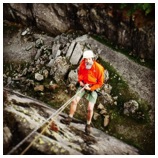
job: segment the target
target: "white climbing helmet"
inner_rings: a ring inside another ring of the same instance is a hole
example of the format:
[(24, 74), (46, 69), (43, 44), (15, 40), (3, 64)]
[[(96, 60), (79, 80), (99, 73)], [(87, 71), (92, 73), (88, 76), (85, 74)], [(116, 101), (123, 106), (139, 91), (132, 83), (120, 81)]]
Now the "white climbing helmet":
[(84, 58), (94, 58), (95, 57), (93, 51), (91, 50), (86, 50), (85, 52), (84, 50), (83, 57)]

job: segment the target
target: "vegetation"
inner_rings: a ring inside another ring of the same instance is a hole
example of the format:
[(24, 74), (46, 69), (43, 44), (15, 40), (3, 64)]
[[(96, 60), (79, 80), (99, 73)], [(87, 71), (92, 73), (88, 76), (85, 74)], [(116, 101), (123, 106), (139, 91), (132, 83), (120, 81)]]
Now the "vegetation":
[(153, 3), (121, 3), (120, 6), (121, 9), (128, 8), (129, 10), (129, 16), (133, 14), (134, 12), (138, 10), (142, 10), (146, 16), (147, 15), (150, 14), (154, 9), (155, 8), (155, 4)]
[[(105, 105), (110, 115), (110, 122), (108, 126), (104, 128), (102, 124), (103, 120), (103, 118), (99, 117), (97, 121), (94, 122), (95, 127), (96, 127), (104, 131), (109, 134), (114, 136), (138, 148), (143, 151), (147, 151), (148, 153), (146, 154), (150, 154), (154, 153), (154, 148), (153, 144), (154, 140), (154, 128), (152, 124), (151, 125), (151, 120), (149, 114), (149, 112), (151, 109), (150, 105), (142, 99), (140, 99), (137, 93), (132, 91), (131, 90), (128, 86), (128, 85), (121, 77), (112, 66), (108, 63), (99, 58), (99, 61), (109, 72), (110, 79), (108, 80), (108, 84), (110, 84), (113, 88), (111, 92), (112, 97), (117, 96), (118, 96), (117, 102), (117, 106), (113, 105)], [(139, 108), (136, 113), (129, 116), (124, 115), (123, 112), (123, 107), (124, 103), (132, 99), (135, 100), (139, 103)], [(101, 102), (100, 98), (97, 103)], [(143, 132), (145, 134), (142, 134), (142, 130)]]
[(138, 94), (130, 89), (128, 85), (121, 77), (117, 72), (109, 63), (104, 61), (100, 58), (99, 57), (99, 62), (109, 71), (109, 75), (110, 77), (108, 81), (108, 85), (109, 84), (113, 87), (111, 93), (112, 96), (118, 96), (117, 105), (114, 109), (117, 110), (121, 115), (123, 112), (123, 104), (128, 101), (133, 99), (134, 100), (135, 100), (139, 103), (140, 107), (140, 108), (137, 113), (139, 113), (144, 114), (143, 117), (141, 117), (137, 114), (137, 118), (135, 115), (131, 116), (134, 119), (139, 122), (150, 122), (150, 120), (148, 114), (148, 113), (150, 109), (150, 105), (142, 99), (140, 99)]

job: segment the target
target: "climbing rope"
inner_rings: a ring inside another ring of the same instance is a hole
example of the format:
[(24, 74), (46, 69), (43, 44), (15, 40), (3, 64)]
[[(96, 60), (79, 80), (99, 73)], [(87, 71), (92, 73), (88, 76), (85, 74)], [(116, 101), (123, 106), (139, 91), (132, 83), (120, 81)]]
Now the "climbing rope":
[[(23, 155), (32, 145), (39, 137), (41, 134), (43, 134), (48, 127), (53, 121), (53, 119), (59, 115), (71, 102), (78, 94), (82, 92), (87, 85), (86, 85), (80, 90), (71, 98), (64, 104), (54, 113), (48, 118), (40, 125), (36, 128), (28, 135), (18, 144), (10, 151), (6, 154), (9, 155), (11, 154), (25, 142), (29, 138), (41, 127), (46, 123), (49, 122), (48, 124), (41, 132), (41, 133), (39, 133), (38, 137), (35, 138), (27, 147), (20, 155)], [(52, 120), (50, 122), (49, 121), (51, 118)]]

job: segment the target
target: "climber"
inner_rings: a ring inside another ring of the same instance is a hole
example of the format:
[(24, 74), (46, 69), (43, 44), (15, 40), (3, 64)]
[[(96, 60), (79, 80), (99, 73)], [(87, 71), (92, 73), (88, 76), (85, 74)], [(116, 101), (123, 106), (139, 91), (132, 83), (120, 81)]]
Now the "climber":
[(85, 132), (88, 134), (90, 134), (91, 130), (91, 121), (92, 119), (94, 106), (96, 102), (98, 96), (96, 90), (100, 88), (103, 85), (104, 81), (104, 69), (99, 63), (94, 60), (94, 54), (92, 50), (85, 50), (83, 54), (83, 58), (81, 62), (80, 63), (78, 71), (78, 80), (80, 87), (79, 87), (77, 92), (83, 87), (85, 86), (84, 90), (80, 93), (77, 96), (71, 103), (69, 115), (67, 118), (61, 120), (62, 123), (69, 125), (72, 120), (72, 119), (77, 107), (77, 105), (81, 98), (86, 94), (86, 99), (88, 100), (87, 115), (87, 122), (85, 128)]

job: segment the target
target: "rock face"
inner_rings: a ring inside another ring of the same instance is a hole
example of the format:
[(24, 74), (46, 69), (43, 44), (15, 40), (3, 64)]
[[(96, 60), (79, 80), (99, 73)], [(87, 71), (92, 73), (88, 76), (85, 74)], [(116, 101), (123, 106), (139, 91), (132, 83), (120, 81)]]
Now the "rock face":
[[(63, 99), (65, 98), (65, 93), (69, 93), (76, 91), (75, 87), (77, 76), (76, 77), (78, 63), (80, 62), (82, 54), (81, 50), (84, 50), (88, 48), (93, 50), (97, 56), (100, 56), (104, 60), (109, 62), (119, 73), (124, 79), (128, 81), (131, 88), (138, 92), (141, 96), (143, 98), (149, 102), (154, 109), (154, 72), (149, 69), (139, 65), (131, 61), (123, 55), (98, 42), (87, 35), (82, 36), (74, 33), (66, 34), (62, 34), (55, 37), (55, 38), (41, 34), (34, 34), (30, 28), (22, 30), (18, 30), (17, 37), (15, 31), (13, 37), (7, 36), (9, 39), (7, 41), (5, 36), (4, 58), (6, 62), (10, 61), (11, 63), (8, 64), (4, 62), (5, 72), (4, 70), (3, 79), (4, 77), (3, 83), (5, 87), (15, 88), (26, 94), (28, 90), (34, 92), (40, 97), (47, 98), (51, 93), (47, 91), (56, 91), (58, 85), (54, 83), (54, 79), (59, 85), (64, 79), (64, 88), (62, 90), (64, 93), (60, 93), (56, 99), (60, 100), (63, 94)], [(112, 97), (110, 93), (113, 87), (107, 84), (106, 83), (101, 92), (103, 96), (100, 96), (103, 104), (117, 105), (117, 101), (121, 94), (120, 92), (117, 96)], [(8, 126), (6, 123), (4, 130), (8, 132), (7, 136), (4, 141), (6, 143), (5, 147), (9, 148), (12, 143), (10, 143), (11, 138), (17, 138), (17, 135), (14, 137), (14, 134), (18, 133), (19, 131), (12, 132), (12, 130), (8, 130)], [(106, 113), (106, 109), (102, 109), (99, 113), (100, 117), (104, 117), (104, 128), (108, 125), (110, 117), (109, 113)], [(127, 126), (123, 128), (119, 125), (120, 132), (123, 136), (125, 131), (133, 136), (133, 140), (135, 140), (136, 136), (130, 133), (136, 133), (135, 128), (126, 130)], [(85, 154), (90, 153), (92, 154), (97, 153), (102, 153), (106, 154), (107, 153), (100, 150), (94, 152), (92, 151), (87, 151), (87, 149), (83, 149)], [(51, 153), (49, 148), (43, 149), (45, 147), (38, 145), (36, 146), (41, 147), (40, 151), (43, 152)], [(133, 117), (144, 117), (143, 113), (138, 114), (136, 110)], [(58, 154), (62, 154), (59, 149), (53, 149), (52, 147), (53, 152), (59, 150)], [(43, 145), (43, 140), (39, 139), (38, 142)], [(27, 63), (19, 64), (23, 59)], [(80, 124), (76, 125), (83, 126), (82, 131), (84, 133), (84, 125)], [(143, 137), (142, 141), (146, 146), (146, 142)], [(98, 115), (99, 114), (95, 114), (94, 119), (97, 119)], [(112, 76), (110, 73), (108, 76), (109, 80)], [(129, 115), (133, 114), (132, 112), (128, 111)], [(11, 35), (10, 33), (12, 29), (9, 29), (9, 35)], [(38, 120), (39, 114), (36, 118), (31, 117)], [(27, 110), (22, 109), (26, 114)], [(113, 77), (118, 77), (115, 73)], [(48, 116), (44, 114), (44, 119)], [(26, 120), (21, 120), (24, 124)], [(20, 128), (25, 128), (22, 124)], [(28, 133), (29, 127), (28, 129), (24, 135)], [(55, 98), (54, 92), (52, 98)], [(7, 118), (7, 113), (5, 113), (5, 117)], [(27, 105), (23, 106), (27, 109)], [(14, 108), (10, 110), (14, 112)], [(154, 116), (153, 112), (150, 116)], [(154, 121), (154, 117), (150, 118)], [(17, 120), (13, 118), (9, 120), (15, 120)], [(141, 135), (142, 128), (141, 127), (140, 134)], [(149, 135), (153, 135), (152, 131)], [(12, 63), (14, 60), (15, 64)], [(14, 125), (17, 126), (16, 122)], [(32, 126), (29, 128), (33, 129)], [(64, 151), (65, 155), (67, 152)], [(119, 83), (120, 78), (118, 78)], [(20, 120), (17, 119), (19, 123)], [(70, 152), (71, 154), (75, 152)], [(14, 117), (14, 115), (10, 115)], [(114, 126), (116, 127), (116, 123)], [(93, 148), (97, 148), (96, 146)]]
[[(5, 133), (3, 142), (5, 147), (4, 150), (4, 154), (16, 154), (16, 155), (21, 153), (26, 154), (34, 154), (32, 153), (41, 154), (74, 155), (88, 154), (95, 155), (139, 155), (139, 150), (113, 137), (108, 135), (97, 129), (93, 128), (91, 135), (86, 135), (84, 131), (85, 126), (82, 122), (78, 120), (74, 120), (69, 126), (59, 123), (61, 118), (65, 117), (65, 115), (61, 114), (57, 116), (55, 115), (56, 111), (45, 104), (29, 97), (23, 95), (17, 92), (8, 90), (5, 89), (8, 101), (8, 102), (4, 104), (4, 110), (5, 116), (4, 125), (5, 123), (4, 129)], [(48, 123), (44, 124), (42, 123), (52, 115), (53, 124), (50, 126)], [(33, 140), (34, 142), (26, 153), (24, 151), (25, 147), (29, 145)], [(30, 137), (26, 137), (33, 131), (34, 131)], [(18, 144), (22, 141), (25, 140), (19, 147)], [(18, 136), (16, 135), (18, 132)]]
[(25, 25), (35, 26), (42, 30), (46, 31), (52, 34), (57, 35), (67, 32), (70, 30), (82, 30), (87, 33), (95, 34), (99, 34), (105, 37), (109, 41), (120, 48), (123, 49), (131, 50), (131, 54), (138, 56), (141, 58), (152, 59), (156, 58), (155, 57), (155, 20), (150, 18), (154, 16), (155, 15), (151, 15), (149, 19), (140, 11), (135, 12), (130, 17), (128, 14), (128, 10), (121, 10), (120, 7), (112, 4), (50, 4), (36, 4), (30, 3), (28, 4), (13, 3), (9, 4), (4, 4), (4, 20), (9, 20), (19, 22)]

